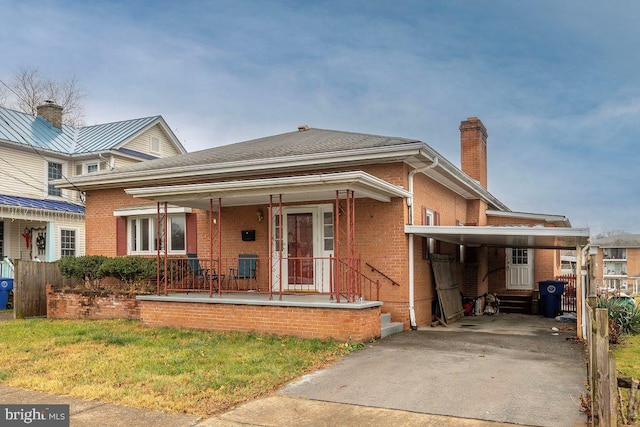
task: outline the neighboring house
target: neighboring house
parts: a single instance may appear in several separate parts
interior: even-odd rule
[[[76,186],[87,193],[87,254],[114,255],[135,254],[159,257],[158,296],[140,297],[142,321],[150,325],[173,325],[222,330],[251,330],[312,337],[363,340],[381,336],[380,313],[386,313],[405,329],[431,324],[446,304],[459,303],[460,293],[471,299],[490,292],[531,297],[539,281],[554,278],[561,273],[559,249],[580,249],[588,242],[588,229],[573,229],[565,216],[514,212],[487,191],[487,131],[479,119],[473,117],[461,123],[461,170],[422,141],[410,139],[301,127],[297,131],[229,145],[75,178],[61,188]],[[439,262],[437,255],[448,255],[454,288],[437,293],[432,269]]]
[[[0,198],[0,259],[7,257],[11,259],[53,261],[65,256],[85,255],[84,196],[74,187],[62,189],[56,187],[51,183],[57,179],[69,180],[143,161],[187,153],[161,116],[75,128],[62,124],[62,108],[48,101],[39,108],[36,116],[0,107],[0,167],[1,173]]]
[[[640,234],[617,234],[609,236],[592,238],[590,242],[591,253],[595,256],[592,272],[596,285],[599,289],[606,290],[638,293],[639,289],[638,285],[638,281],[640,274]]]

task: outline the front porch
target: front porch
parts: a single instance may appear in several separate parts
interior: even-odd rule
[[[379,301],[338,302],[330,300],[327,295],[318,294],[298,295],[285,294],[273,300],[267,293],[220,292],[211,296],[206,293],[177,293],[165,295],[138,296],[140,307],[140,317],[143,324],[154,327],[169,326],[218,331],[251,332],[266,334],[289,335],[304,338],[332,339],[340,341],[366,342],[381,336],[381,307],[383,303]]]

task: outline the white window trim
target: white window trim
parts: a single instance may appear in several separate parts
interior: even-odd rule
[[[161,151],[161,141],[159,137],[150,136],[149,148],[150,152],[159,154]],[[154,149],[154,141],[157,141],[157,149]]]
[[[157,224],[157,216],[155,211],[153,215],[132,215],[127,218],[126,236],[127,242],[127,255],[152,255],[157,253],[156,241],[157,237],[157,232],[156,228]],[[132,245],[131,233],[133,220],[141,220],[143,219],[149,219],[149,224],[150,230],[149,237],[150,239],[149,250],[133,250]],[[186,255],[187,242],[186,219],[186,215],[183,213],[169,213],[169,216],[167,224],[167,233],[169,237],[167,241],[171,247],[171,217],[183,217],[185,227],[184,232],[184,250],[172,250],[169,246],[167,253],[171,255]],[[137,236],[136,237],[139,241],[140,231],[139,225],[136,229]]]
[[[71,231],[75,232],[75,239],[74,256],[79,256],[79,252],[80,244],[79,240],[80,238],[80,228],[64,226],[59,228],[59,236],[57,248],[59,251],[59,257],[57,258],[62,258],[62,241],[63,243],[62,234],[63,230],[67,231]]]
[[[117,209],[113,211],[113,215],[117,217],[142,216],[156,216],[158,211],[156,206],[140,206],[136,207],[126,207]],[[188,207],[182,207],[170,206],[166,209],[168,214],[178,214],[182,213],[184,214],[191,213],[192,209]]]
[[[459,263],[463,264],[465,263],[465,259],[466,247],[465,245],[460,245],[458,246],[459,256]],[[457,221],[457,226],[464,226],[464,223],[460,221]]]
[[[100,168],[100,161],[90,161],[86,162],[83,162],[82,167],[82,173],[85,174],[99,172]],[[95,172],[89,172],[88,170],[90,166],[96,166],[96,168],[97,168]]]
[[[434,224],[435,218],[435,214],[433,210],[427,209],[426,208],[425,214],[426,218],[427,226],[433,226]],[[435,239],[433,238],[427,238],[428,246],[428,254],[434,254],[435,250]]]
[[[49,194],[49,188],[48,167],[49,163],[57,163],[62,165],[62,171],[61,173],[63,178],[69,175],[67,170],[68,162],[64,160],[44,157],[44,190],[44,194],[46,198],[50,198],[63,199],[67,197],[67,190],[61,188],[61,195],[59,196]]]

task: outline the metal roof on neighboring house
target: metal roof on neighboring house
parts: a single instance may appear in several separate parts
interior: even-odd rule
[[[84,206],[79,205],[63,201],[46,199],[38,199],[14,196],[4,195],[0,194],[0,205],[26,208],[30,208],[54,211],[84,214],[85,210]]]
[[[0,140],[8,141],[37,148],[61,153],[69,155],[103,151],[119,148],[118,146],[159,121],[163,121],[162,116],[155,116],[76,128],[63,124],[62,129],[58,129],[41,116],[33,116],[29,114],[5,108],[0,108]]]
[[[121,143],[151,125],[161,117],[159,116],[149,117],[84,127],[78,129],[79,133],[78,140],[79,144],[76,147],[74,153],[83,153],[95,151],[109,150],[115,148]]]

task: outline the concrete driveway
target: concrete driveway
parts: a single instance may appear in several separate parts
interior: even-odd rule
[[[535,316],[501,314],[496,316],[467,317],[448,327],[425,328],[417,331],[409,331],[389,337],[347,357],[326,369],[318,371],[290,384],[278,392],[282,395],[322,401],[401,410],[413,412],[534,426],[586,426],[586,417],[580,412],[579,395],[585,391],[586,369],[584,359],[583,344],[575,341],[575,325]]]

